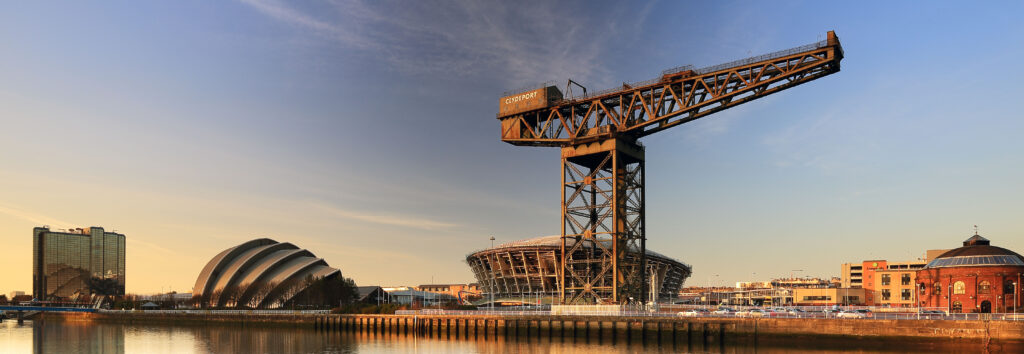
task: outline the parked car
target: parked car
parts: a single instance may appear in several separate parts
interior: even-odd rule
[[[710,312],[706,309],[701,309],[697,308],[699,309],[693,309],[686,311],[680,312],[677,314],[678,316],[689,317],[700,317],[709,315]]]
[[[863,312],[859,312],[856,310],[849,310],[847,311],[842,311],[837,314],[836,313],[836,318],[855,319],[860,319],[867,318],[867,314],[866,316]]]
[[[721,307],[711,313],[718,315],[728,315],[735,314],[736,310],[733,309],[728,307]]]
[[[736,317],[768,317],[772,314],[768,310],[760,309],[752,309],[748,310],[742,311],[736,313]]]
[[[856,312],[862,314],[866,317],[873,317],[873,313],[871,310],[867,309],[856,309],[858,310],[853,310],[851,311]]]
[[[942,318],[946,316],[946,314],[944,311],[936,310],[922,310],[917,314],[921,318],[927,318],[931,319],[932,318]]]
[[[787,310],[787,314],[794,316],[803,317],[808,315],[809,314],[805,311],[801,309],[797,308],[791,308]]]

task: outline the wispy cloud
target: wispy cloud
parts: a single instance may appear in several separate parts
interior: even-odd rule
[[[419,217],[400,215],[388,213],[380,213],[358,212],[339,208],[334,206],[323,204],[313,204],[314,206],[327,212],[332,215],[344,218],[377,224],[429,230],[447,229],[459,226],[459,225],[451,223],[427,219]]]
[[[335,1],[322,8],[301,8],[273,0],[241,0],[245,4],[274,19],[300,27],[315,35],[334,40],[350,48],[368,51],[370,55],[379,56],[393,67],[403,71],[426,74],[469,75],[498,72],[508,85],[518,85],[553,79],[563,79],[568,76],[584,80],[592,79],[607,72],[601,60],[615,42],[639,31],[644,18],[651,10],[651,6],[642,7],[637,14],[617,12],[606,18],[578,16],[554,3],[488,2],[475,1],[386,3],[354,1]],[[628,19],[628,25],[616,23],[619,18]],[[598,33],[606,28],[608,33]]]
[[[40,214],[25,210],[21,208],[0,204],[0,213],[4,214],[28,221],[29,221],[39,226],[46,225],[53,227],[66,228],[70,228],[75,226],[76,224],[53,218]]]

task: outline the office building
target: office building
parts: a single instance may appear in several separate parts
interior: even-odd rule
[[[863,303],[870,306],[913,307],[917,303],[914,287],[918,270],[923,269],[932,258],[949,250],[927,250],[925,259],[905,262],[892,262],[885,260],[866,260],[859,263],[850,263],[842,264],[840,286],[842,288],[865,288]]]
[[[114,232],[106,232],[100,227],[78,228],[67,230],[51,230],[46,226],[33,228],[33,298],[41,300],[76,299],[81,296],[99,293],[110,295],[123,295],[125,287],[125,235]]]

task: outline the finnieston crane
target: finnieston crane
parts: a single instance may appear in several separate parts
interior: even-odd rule
[[[667,70],[658,78],[598,92],[587,93],[585,87],[569,79],[566,88],[567,97],[555,86],[538,86],[502,97],[498,105],[502,141],[519,146],[537,146],[560,147],[562,160],[562,223],[561,262],[559,274],[559,302],[565,304],[618,304],[639,302],[646,300],[645,215],[645,198],[644,147],[637,142],[642,137],[838,72],[844,52],[834,31],[829,31],[825,40],[799,47],[704,68],[696,69],[689,65]],[[573,97],[571,84],[583,89],[583,96]]]

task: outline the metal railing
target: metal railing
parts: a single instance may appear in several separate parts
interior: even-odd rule
[[[938,309],[894,308],[877,308],[878,312],[867,306],[844,307],[842,312],[831,312],[831,307],[821,306],[798,307],[804,312],[772,312],[754,315],[742,313],[752,309],[766,309],[762,307],[729,307],[739,310],[739,312],[718,314],[712,313],[694,313],[667,311],[663,306],[660,311],[648,311],[628,309],[616,310],[595,310],[589,311],[581,309],[561,315],[568,316],[610,316],[664,318],[776,318],[839,319],[922,320],[959,320],[992,321],[1024,321],[1024,313],[934,313],[920,312],[926,310],[939,311]],[[549,310],[522,310],[518,311],[498,310],[458,310],[427,309],[423,310],[397,310],[395,315],[472,316],[558,316]],[[862,315],[842,315],[858,309],[870,311]],[[715,310],[706,307],[694,306],[689,309]],[[884,310],[899,310],[899,312],[889,311]]]
[[[180,309],[176,310],[98,310],[102,313],[110,313],[129,314],[133,313],[156,314],[181,314],[204,315],[228,314],[255,315],[293,315],[300,314],[304,315],[323,314],[329,314],[331,310],[207,310],[195,309],[193,310]]]

